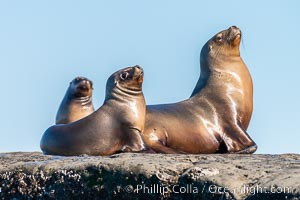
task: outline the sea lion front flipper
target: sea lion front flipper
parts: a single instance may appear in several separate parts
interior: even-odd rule
[[[122,140],[127,142],[122,145],[120,152],[140,152],[145,150],[146,149],[145,144],[141,136],[141,131],[135,128],[131,128],[125,132],[127,133],[125,134],[124,135],[124,139]]]
[[[255,152],[257,148],[257,146],[255,142],[253,141],[245,130],[239,126],[235,125],[234,128],[227,128],[227,130],[225,130],[225,133],[222,138],[227,148],[227,152],[230,153],[250,154]]]
[[[235,153],[239,154],[250,154],[254,153],[257,149],[257,145],[255,143],[255,145],[248,148],[244,150],[243,150],[240,151]]]

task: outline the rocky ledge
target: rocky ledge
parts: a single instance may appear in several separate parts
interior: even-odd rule
[[[179,155],[145,154],[126,153],[103,157],[82,156],[74,157],[45,156],[38,152],[0,153],[0,199],[196,199],[294,199],[300,199],[300,155],[293,154],[273,155]]]

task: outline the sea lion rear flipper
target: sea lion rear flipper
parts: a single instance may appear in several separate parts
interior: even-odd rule
[[[155,143],[151,146],[151,150],[152,149],[157,153],[172,154],[177,154],[181,153],[177,151],[162,144],[158,142],[156,143]]]
[[[177,154],[181,152],[175,150],[171,148],[166,146],[167,142],[167,136],[168,138],[166,131],[159,128],[153,128],[152,131],[145,133],[142,135],[143,139],[147,146],[155,152],[157,153],[172,154]]]

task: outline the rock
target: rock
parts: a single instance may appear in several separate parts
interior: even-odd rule
[[[126,153],[102,157],[86,156],[86,155],[74,157],[45,156],[38,152],[25,153],[21,152],[0,154],[0,199],[129,199],[236,199],[290,199],[295,200],[300,198],[300,155],[293,154],[275,155],[236,155],[232,154],[216,155],[181,155],[146,154]]]

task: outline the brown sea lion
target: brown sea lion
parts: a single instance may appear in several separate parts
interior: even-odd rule
[[[93,82],[88,79],[84,77],[76,77],[76,78],[72,80],[60,105],[56,116],[56,124],[67,124],[78,120],[89,115],[94,112],[94,108],[92,100]]]
[[[246,131],[251,117],[253,106],[253,89],[251,76],[245,64],[240,56],[239,46],[241,39],[241,32],[237,27],[233,26],[225,30],[220,32],[210,39],[202,48],[200,57],[201,73],[200,77],[191,97],[187,100],[171,104],[153,105],[147,106],[145,129],[142,135],[146,145],[156,152],[163,153],[190,153],[194,154],[207,153],[252,153],[256,151],[257,146],[249,136]]]
[[[109,155],[118,152],[134,152],[144,150],[145,147],[141,137],[141,133],[144,129],[145,115],[146,109],[145,102],[142,90],[143,74],[142,68],[138,66],[134,66],[120,70],[111,75],[107,81],[106,90],[106,95],[104,103],[98,110],[88,116],[70,124],[56,125],[47,129],[43,135],[40,143],[40,147],[44,154],[59,155],[64,155],[68,156],[85,154],[90,155]]]

